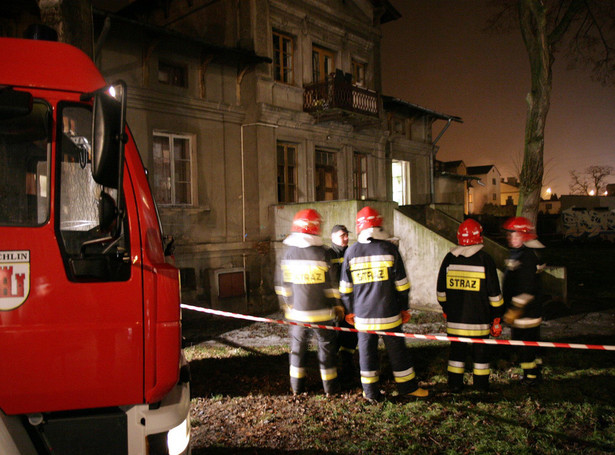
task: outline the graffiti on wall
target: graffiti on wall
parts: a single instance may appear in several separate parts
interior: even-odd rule
[[[562,225],[564,238],[568,240],[580,240],[601,239],[615,242],[615,211],[610,210],[569,208],[562,211]]]

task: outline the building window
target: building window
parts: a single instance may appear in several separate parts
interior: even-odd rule
[[[293,84],[294,80],[293,68],[294,64],[293,53],[293,38],[278,32],[273,32],[273,60],[274,80],[289,84]]]
[[[313,83],[325,81],[330,74],[334,72],[334,65],[335,55],[332,51],[314,46],[312,51],[313,79]]]
[[[316,150],[315,163],[315,201],[321,201],[334,200],[338,199],[337,173],[336,164],[336,153],[320,150]]]
[[[366,87],[365,78],[366,68],[366,64],[353,60],[352,63],[352,84],[362,87]]]
[[[392,199],[400,205],[410,205],[410,163],[407,161],[403,161],[393,160],[392,165],[392,193]]]
[[[355,152],[353,158],[353,195],[355,199],[364,200],[368,198],[368,186],[367,163],[367,155],[362,153]]]
[[[497,194],[495,193],[492,194],[492,199],[493,201],[497,201]]]
[[[394,116],[393,116],[390,123],[391,133],[406,136],[406,119]]]
[[[176,65],[165,62],[159,61],[158,70],[158,81],[162,84],[185,88],[188,86],[187,81],[187,71],[184,66]]]
[[[192,185],[193,180],[192,137],[186,135],[155,132],[153,136],[153,192],[159,204],[165,205],[194,205]]]
[[[496,179],[494,178],[492,178],[492,185],[496,185]]]
[[[283,143],[277,143],[277,162],[278,202],[283,203],[296,202],[296,172],[297,148],[295,144]]]

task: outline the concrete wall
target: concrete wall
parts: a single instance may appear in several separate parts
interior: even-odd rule
[[[395,236],[399,238],[399,248],[405,263],[407,273],[411,283],[410,300],[411,308],[424,309],[439,311],[440,307],[436,298],[436,285],[439,268],[443,258],[455,244],[396,210],[394,217],[395,225]]]

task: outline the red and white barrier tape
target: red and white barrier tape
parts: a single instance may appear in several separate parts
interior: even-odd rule
[[[515,346],[526,346],[577,349],[615,351],[615,346],[611,345],[598,345],[552,342],[531,341],[492,339],[484,339],[461,337],[454,337],[442,335],[430,335],[416,334],[401,332],[393,332],[362,330],[358,330],[353,328],[337,327],[317,324],[273,319],[228,312],[184,304],[180,304],[182,308],[194,311],[238,319],[242,319],[257,322],[272,323],[307,327],[307,328],[331,330],[349,332],[362,332],[379,335],[431,340],[465,342],[463,343],[495,344]]]

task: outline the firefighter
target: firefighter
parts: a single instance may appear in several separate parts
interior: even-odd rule
[[[378,351],[379,335],[363,332],[367,330],[402,332],[402,326],[410,317],[408,310],[408,299],[410,286],[401,257],[397,248],[393,243],[385,240],[387,236],[382,229],[382,218],[376,210],[368,206],[358,212],[356,219],[357,242],[349,247],[345,254],[340,281],[340,292],[347,315],[346,320],[360,331],[358,337],[360,373],[364,397],[371,402],[383,401],[385,397],[380,388],[380,370]],[[403,337],[385,336],[383,338],[391,364],[395,380],[400,397],[424,397],[428,395],[428,391],[418,387],[411,354]]]
[[[340,331],[338,335],[339,361],[339,367],[340,380],[344,383],[351,384],[354,380],[356,374],[356,370],[354,360],[354,355],[357,349],[358,338],[356,332],[350,332]],[[331,247],[332,259],[331,272],[333,284],[338,288],[340,279],[341,267],[344,261],[344,255],[348,247],[349,232],[345,225],[335,225],[331,231]],[[352,328],[343,318],[338,323],[339,327]]]
[[[468,219],[459,225],[457,235],[458,245],[449,252],[442,261],[437,280],[437,298],[442,308],[447,324],[447,335],[477,338],[499,337],[502,331],[501,320],[503,312],[503,300],[495,264],[491,256],[483,251],[482,225],[472,219]],[[449,390],[453,393],[460,393],[464,385],[465,360],[470,352],[473,360],[473,384],[478,390],[485,391],[489,389],[490,362],[489,347],[483,344],[471,344],[459,342],[451,342],[447,369]]]
[[[503,290],[505,309],[504,322],[512,326],[512,339],[526,341],[540,341],[540,328],[542,321],[542,303],[540,297],[539,274],[545,267],[538,251],[545,247],[537,238],[536,231],[531,222],[525,217],[512,217],[504,223],[503,228],[507,233],[507,239],[510,250],[510,255],[506,262],[506,269],[503,282]],[[519,358],[523,372],[522,383],[532,386],[540,382],[542,378],[541,371],[542,361],[538,347],[526,346],[519,349]]]
[[[339,293],[330,280],[330,254],[323,244],[321,234],[321,218],[318,212],[312,209],[305,209],[296,213],[292,222],[291,233],[283,242],[287,247],[278,275],[276,292],[282,299],[286,319],[290,321],[328,325],[334,325],[336,320],[343,317],[343,308],[339,301]],[[306,373],[305,368],[307,351],[312,329],[301,326],[291,326],[289,330],[290,342],[290,377],[291,389],[295,395],[305,392]],[[336,361],[336,331],[317,328],[314,332],[318,341],[318,357],[322,382],[325,393],[330,394],[337,392],[339,386]]]

